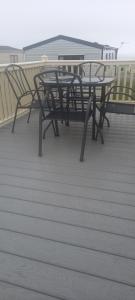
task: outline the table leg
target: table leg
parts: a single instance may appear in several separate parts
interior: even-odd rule
[[[97,140],[98,133],[100,133],[101,139],[102,144],[104,144],[103,131],[103,120],[104,122],[103,118],[104,118],[102,109],[102,105],[104,105],[105,97],[105,86],[102,86],[101,95],[101,101],[100,99],[101,105],[100,114],[99,118],[99,122],[97,127],[97,131],[96,138]]]
[[[99,127],[100,131],[102,131],[103,125],[103,117],[104,119],[103,114],[102,107],[104,106],[105,96],[105,90],[106,92],[105,86],[102,86],[101,95],[101,107],[100,114],[99,123]]]
[[[94,93],[93,102],[93,115],[92,130],[92,139],[95,140],[95,129],[96,115],[96,98],[95,87],[93,93]]]

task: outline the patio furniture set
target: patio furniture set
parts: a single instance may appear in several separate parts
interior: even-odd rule
[[[42,141],[45,137],[46,132],[51,125],[55,136],[59,136],[59,122],[63,123],[63,126],[70,126],[70,122],[81,122],[84,124],[83,129],[80,156],[80,161],[83,161],[85,148],[88,123],[91,118],[92,122],[92,139],[96,141],[100,134],[102,144],[104,143],[103,128],[106,121],[109,128],[110,124],[107,113],[131,114],[135,114],[135,105],[133,101],[135,98],[135,91],[131,88],[122,86],[118,86],[115,84],[116,76],[116,68],[112,77],[107,77],[105,65],[99,62],[90,61],[82,63],[78,66],[79,73],[75,74],[67,72],[59,68],[52,70],[43,71],[35,75],[33,79],[35,88],[34,91],[31,87],[24,71],[22,67],[13,63],[5,68],[5,73],[17,101],[12,130],[14,132],[15,125],[18,109],[29,109],[27,122],[29,122],[32,109],[38,109],[39,113],[39,148],[38,152],[40,157],[42,154]],[[125,99],[130,99],[131,101],[127,103],[113,100],[116,95],[119,100],[124,95]],[[43,123],[45,123],[45,127],[43,131]]]

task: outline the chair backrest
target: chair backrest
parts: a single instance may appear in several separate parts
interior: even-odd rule
[[[34,81],[37,92],[38,98],[41,106],[42,108],[42,102],[43,94],[44,94],[46,101],[47,104],[50,111],[55,111],[59,109],[62,111],[69,111],[72,109],[80,110],[84,110],[84,107],[85,103],[83,100],[83,95],[82,82],[80,76],[79,76],[75,74],[59,70],[49,70],[51,71],[46,71],[38,74],[34,77]]]
[[[22,67],[18,65],[14,64],[9,64],[5,69],[5,73],[8,79],[10,85],[14,94],[15,94],[17,101],[19,101],[22,97],[28,95],[26,94],[31,94],[32,96],[32,91],[26,76],[24,71]]]
[[[106,112],[118,114],[125,114],[134,115],[135,113],[135,91],[131,88],[124,86],[114,86],[110,88],[110,89],[107,93],[105,99],[105,101],[102,108]]]
[[[101,81],[103,81],[105,77],[105,72],[106,68],[105,65],[99,62],[92,61],[88,61],[88,62],[81,63],[79,66],[79,72],[82,77],[87,77],[92,81],[93,78],[100,82]]]
[[[111,64],[106,65],[105,68],[105,77],[117,78],[118,73],[118,69],[117,65],[111,63]]]
[[[121,103],[123,98],[125,99],[123,100],[132,101],[130,102],[135,101],[135,90],[132,89],[132,88],[125,86],[121,86],[115,85],[111,87],[107,93],[105,97],[106,102],[110,102],[108,101],[113,100],[121,101]]]

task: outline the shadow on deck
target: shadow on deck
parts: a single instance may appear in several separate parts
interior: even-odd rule
[[[96,142],[91,140],[90,132],[88,132],[84,163],[79,162],[80,147],[81,143],[80,134],[82,129],[80,125],[73,124],[68,128],[62,125],[60,129],[60,137],[54,138],[53,133],[50,128],[43,144],[43,156],[38,158],[38,116],[34,113],[28,126],[24,118],[17,120],[15,134],[11,134],[9,125],[0,129],[0,299],[35,300],[43,299],[100,300],[135,299],[135,129],[135,116],[112,116],[110,128],[105,127],[105,144],[101,146],[100,141]]]

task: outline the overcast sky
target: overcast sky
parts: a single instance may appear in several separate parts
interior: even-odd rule
[[[0,45],[7,45],[19,48],[53,37],[60,34],[82,39],[92,42],[97,42],[103,44],[109,44],[116,47],[120,47],[119,54],[120,56],[125,58],[129,56],[135,59],[135,0],[0,0]]]

